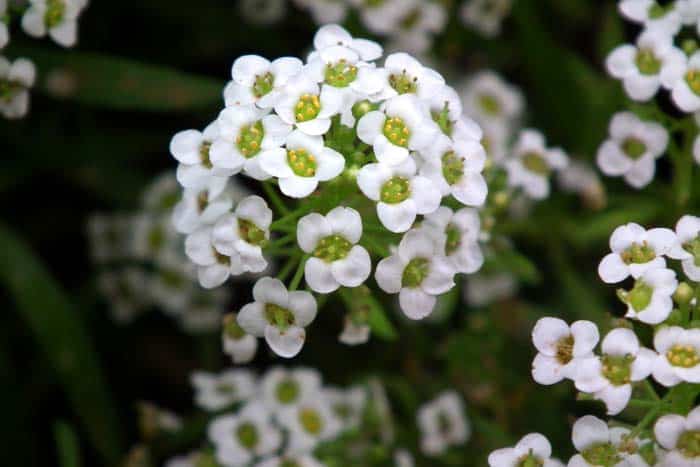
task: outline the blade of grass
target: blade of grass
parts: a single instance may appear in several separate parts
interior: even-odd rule
[[[61,467],[79,467],[82,465],[78,438],[73,428],[67,422],[59,421],[54,424],[53,431],[56,448]]]

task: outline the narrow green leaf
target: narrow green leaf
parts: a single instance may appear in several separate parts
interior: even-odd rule
[[[0,223],[0,242],[3,246],[3,253],[0,257],[0,283],[15,302],[17,312],[24,318],[48,360],[52,365],[75,412],[81,420],[95,447],[106,463],[115,464],[120,454],[121,438],[115,410],[100,369],[95,350],[86,328],[64,292],[25,242],[4,225]]]
[[[82,463],[81,459],[79,441],[74,429],[67,422],[59,421],[54,424],[54,438],[59,461],[61,467],[80,467]]]
[[[19,46],[9,48],[13,56],[28,56],[37,64],[39,78],[38,89],[53,97],[69,99],[97,107],[122,110],[160,111],[167,112],[203,109],[213,109],[221,105],[224,82],[216,79],[188,74],[167,67],[142,63],[123,58],[73,51]]]
[[[512,273],[522,281],[529,284],[536,284],[540,281],[541,277],[536,265],[527,257],[512,249],[496,251],[495,254],[489,257],[486,261],[486,267],[498,271],[502,271]]]

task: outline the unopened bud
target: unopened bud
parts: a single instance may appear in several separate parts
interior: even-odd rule
[[[687,305],[693,297],[694,293],[693,288],[689,284],[685,282],[681,282],[678,286],[673,296],[674,301],[680,305]]]

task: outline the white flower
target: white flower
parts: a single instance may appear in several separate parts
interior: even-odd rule
[[[301,401],[300,403],[280,411],[277,415],[279,423],[288,430],[289,434],[288,452],[294,454],[310,452],[321,442],[335,438],[340,432],[342,428],[341,423],[335,415],[321,392],[316,397]]]
[[[517,444],[513,447],[499,449],[489,454],[488,461],[490,467],[519,467],[525,465],[535,465],[545,467],[556,467],[562,465],[559,461],[551,458],[551,444],[541,433],[530,433],[519,440]]]
[[[83,9],[87,6],[88,0],[30,0],[30,5],[22,17],[22,27],[27,34],[33,37],[43,37],[48,34],[56,43],[64,47],[73,47],[77,41],[78,18]]]
[[[233,203],[231,198],[225,191],[227,180],[225,177],[211,177],[208,182],[204,187],[200,188],[184,189],[182,198],[175,206],[172,213],[173,224],[178,232],[188,234],[203,226],[210,225],[217,221],[221,215],[229,211]]]
[[[521,92],[516,87],[509,84],[494,71],[488,70],[475,74],[466,84],[461,93],[465,112],[484,125],[496,125],[508,128],[512,127],[521,117],[524,105],[524,100]]]
[[[206,289],[217,287],[224,283],[228,279],[230,275],[239,275],[245,272],[244,266],[238,261],[232,261],[231,257],[222,254],[217,251],[213,244],[212,233],[212,227],[205,226],[188,235],[185,240],[185,251],[187,255],[198,267],[197,273],[200,284]]]
[[[421,229],[426,229],[432,236],[437,246],[438,251],[445,256],[451,262],[455,272],[471,274],[480,269],[484,261],[483,253],[478,243],[481,230],[480,220],[478,211],[470,208],[463,208],[455,212],[446,206],[441,206],[433,213],[426,215],[424,221],[421,225]]]
[[[700,454],[698,450],[698,441],[700,438],[700,407],[696,407],[688,413],[686,417],[676,414],[665,415],[659,418],[654,427],[654,434],[657,441],[661,446],[669,451],[661,460],[658,465],[660,467],[697,467]]]
[[[369,2],[365,0],[349,0],[352,4],[358,8],[362,24],[375,34],[385,35],[394,33],[399,26],[399,23],[404,12],[402,7],[405,0],[383,0],[376,2]]]
[[[369,341],[371,330],[370,326],[363,322],[358,322],[351,316],[346,316],[341,334],[338,337],[338,341],[346,345],[358,345],[363,344]]]
[[[455,391],[445,391],[432,401],[422,406],[417,413],[417,423],[421,433],[420,447],[423,453],[429,456],[435,456],[445,453],[449,447],[464,444],[471,435],[471,427],[465,415],[462,399]]]
[[[436,71],[430,68],[424,66],[416,59],[410,55],[402,52],[390,54],[385,60],[383,69],[384,75],[384,90],[374,99],[382,100],[405,94],[414,94],[419,98],[427,100],[445,84],[444,78]]]
[[[195,402],[197,406],[208,411],[218,411],[228,407],[236,402],[245,401],[253,397],[256,392],[256,383],[253,374],[246,370],[228,370],[217,374],[210,373],[203,371],[197,371],[193,372],[190,379],[195,391]]]
[[[695,52],[685,60],[682,66],[675,67],[673,71],[673,77],[669,78],[671,81],[671,95],[674,102],[678,108],[687,113],[693,113],[700,110],[700,52]]]
[[[282,440],[281,432],[271,423],[271,417],[269,412],[261,402],[256,401],[248,404],[237,415],[226,415],[215,418],[208,427],[208,437],[215,447],[217,461],[225,467],[242,467],[248,464],[255,458],[272,454],[280,447]]]
[[[310,136],[296,129],[287,137],[286,149],[280,148],[268,151],[260,155],[260,164],[263,170],[273,176],[279,178],[279,188],[285,195],[296,198],[306,197],[316,189],[320,181],[327,181],[333,179],[343,171],[345,164],[345,159],[341,154],[325,145],[321,136]]]
[[[403,0],[402,13],[398,27],[392,35],[389,48],[417,54],[423,54],[429,49],[433,41],[433,35],[438,34],[444,30],[447,20],[447,13],[444,5],[436,2],[417,0]]]
[[[147,287],[154,303],[161,307],[165,313],[177,315],[183,312],[190,304],[197,278],[195,266],[184,257],[171,251],[166,254],[159,256],[154,273],[149,276]]]
[[[414,459],[410,452],[404,449],[399,449],[394,452],[394,467],[414,467],[415,463]]]
[[[9,21],[9,17],[7,16],[8,4],[8,0],[0,0],[0,49],[4,48],[8,43],[10,38],[9,35],[9,29],[8,25]]]
[[[686,329],[676,326],[670,327],[663,327],[657,331],[654,337],[654,346],[658,354],[653,366],[652,374],[657,381],[665,386],[674,386],[682,382],[700,383],[700,329]]]
[[[675,2],[661,5],[655,0],[621,0],[618,5],[619,9],[623,16],[629,20],[640,24],[648,29],[656,28],[670,35],[676,35],[681,27],[682,19]]]
[[[483,137],[483,132],[480,126],[473,120],[463,114],[463,106],[461,98],[451,86],[446,85],[442,85],[433,90],[428,98],[422,100],[422,103],[427,105],[431,118],[437,125],[443,134],[455,141],[468,142],[479,142]]]
[[[312,255],[305,263],[305,281],[313,291],[326,294],[337,290],[340,286],[349,287],[356,287],[360,285],[368,278],[371,271],[371,259],[365,248],[357,244],[362,235],[362,221],[359,213],[355,209],[338,206],[330,211],[326,216],[316,213],[307,214],[298,221],[296,237],[300,247],[304,252]]]
[[[622,281],[631,275],[635,279],[640,277],[648,270],[666,267],[666,262],[662,255],[667,254],[677,241],[674,232],[666,228],[655,228],[647,230],[635,223],[629,223],[615,229],[610,239],[610,249],[613,251],[604,257],[598,267],[598,274],[605,283],[616,283]]]
[[[359,38],[354,38],[343,28],[336,24],[328,24],[321,27],[314,36],[313,44],[317,51],[321,51],[329,47],[338,46],[342,46],[350,49],[357,53],[362,61],[371,61],[379,58],[382,54],[382,47],[377,42]]]
[[[503,20],[510,12],[513,0],[468,0],[463,3],[461,10],[461,18],[465,24],[471,26],[482,35],[490,38],[498,36],[501,31],[501,25]]]
[[[293,125],[303,133],[314,136],[322,135],[327,132],[331,124],[331,117],[337,114],[342,110],[343,102],[343,95],[332,91],[329,87],[319,88],[318,84],[306,73],[301,73],[287,83],[274,107],[275,111],[282,120],[288,124]]]
[[[565,378],[572,379],[576,376],[576,370],[578,365],[582,360],[593,356],[593,351],[599,340],[599,332],[597,326],[589,321],[576,321],[570,326],[561,319],[550,317],[545,317],[538,320],[532,332],[533,343],[538,351],[532,365],[532,377],[538,384],[549,385],[557,383]]]
[[[379,286],[386,292],[392,294],[399,293],[399,302],[402,310],[410,319],[423,319],[431,313],[436,303],[436,296],[445,293],[454,286],[453,278],[454,270],[450,262],[437,249],[435,244],[428,234],[420,230],[411,230],[404,235],[395,254],[380,261],[376,267],[375,278]]]
[[[573,444],[580,453],[570,459],[567,467],[598,467],[602,465],[608,465],[618,467],[647,467],[647,462],[633,449],[628,449],[630,444],[637,444],[639,438],[629,439],[629,430],[621,427],[610,427],[602,420],[590,415],[587,415],[578,419],[573,426],[572,435]]]
[[[252,195],[241,200],[232,213],[221,216],[214,226],[212,233],[212,242],[216,250],[223,255],[231,257],[231,261],[239,262],[244,271],[261,272],[267,267],[267,260],[263,257],[262,248],[267,244],[270,234],[269,230],[273,215],[265,200],[258,195]]]
[[[222,345],[224,352],[230,356],[235,364],[241,364],[249,363],[254,357],[257,351],[258,345],[258,341],[256,337],[246,333],[237,322],[235,314],[226,314],[223,319]]]
[[[672,297],[678,285],[674,270],[663,268],[646,270],[635,282],[634,287],[629,291],[619,290],[618,295],[628,306],[626,317],[636,319],[642,322],[653,325],[661,323],[667,319],[673,308],[673,302]]]
[[[403,94],[384,103],[384,111],[371,111],[365,114],[359,121],[357,125],[357,136],[363,142],[372,146],[376,157],[379,162],[391,165],[397,165],[407,160],[409,155],[409,151],[417,151],[427,147],[437,135],[438,129],[417,97],[411,94]]]
[[[413,158],[407,158],[403,163],[393,166],[382,163],[371,163],[362,167],[357,176],[357,182],[360,189],[366,196],[377,203],[377,214],[381,222],[388,230],[398,233],[407,231],[413,224],[418,214],[428,214],[435,211],[439,207],[441,198],[440,192],[428,178],[421,176],[416,176],[416,165]]]
[[[488,187],[481,173],[486,160],[486,154],[482,145],[477,140],[457,140],[453,142],[450,138],[444,135],[440,135],[433,139],[431,145],[421,152],[424,162],[420,169],[420,174],[431,180],[440,191],[442,196],[451,195],[461,203],[470,206],[481,206],[486,199]]]
[[[678,13],[680,15],[682,23],[685,25],[696,25],[700,19],[700,1],[696,0],[676,0],[673,7]]]
[[[130,237],[125,233],[129,239],[129,253],[135,257],[146,261],[158,260],[165,256],[171,255],[179,238],[172,223],[166,216],[160,215],[155,215],[144,212],[130,219]]]
[[[287,9],[287,4],[286,0],[239,0],[238,4],[240,13],[246,21],[252,24],[259,25],[270,25],[279,22],[285,16]]]
[[[263,377],[261,383],[261,395],[266,405],[276,413],[280,411],[299,404],[303,401],[316,398],[321,390],[321,376],[316,370],[304,368],[287,369],[280,367],[273,367]]]
[[[321,25],[331,23],[341,22],[345,19],[347,12],[347,4],[341,0],[294,0],[294,3],[299,7],[308,10],[315,23]]]
[[[289,466],[296,467],[325,467],[325,464],[320,463],[317,459],[310,454],[303,454],[299,455],[293,456],[286,455],[282,457],[272,457],[265,460],[256,465],[256,467],[285,467]]]
[[[253,289],[253,296],[255,301],[244,306],[238,315],[237,321],[245,331],[257,337],[264,337],[271,349],[277,354],[286,358],[290,358],[298,354],[303,346],[306,335],[304,328],[314,320],[317,312],[317,304],[312,294],[304,291],[288,291],[285,286],[280,280],[265,277],[257,281]]]
[[[9,119],[15,119],[23,117],[27,114],[29,107],[29,89],[34,85],[36,74],[35,66],[31,61],[25,58],[19,58],[12,62],[2,56],[0,56],[0,93],[0,114]]]
[[[667,252],[668,256],[682,261],[682,267],[685,274],[688,278],[695,282],[700,282],[700,218],[695,216],[685,215],[676,224],[675,231],[677,240],[673,248]]]
[[[328,387],[323,389],[323,395],[332,410],[341,423],[343,430],[353,429],[359,426],[363,416],[367,401],[367,392],[365,388],[359,386],[355,386],[347,389],[343,389]]]
[[[239,105],[245,106],[254,104],[262,108],[270,108],[274,106],[282,94],[282,89],[286,86],[287,82],[301,71],[303,65],[300,59],[292,57],[282,57],[271,62],[264,58],[256,55],[246,55],[238,58],[233,64],[231,73],[233,80],[229,82],[224,90],[224,97],[226,106]]]
[[[209,184],[213,176],[220,175],[215,171],[210,158],[210,149],[219,134],[219,126],[216,121],[208,125],[203,132],[193,129],[181,131],[174,135],[170,143],[170,153],[179,163],[176,174],[177,180],[184,188],[199,189],[203,188]]]
[[[621,412],[627,405],[630,399],[632,391],[631,382],[641,381],[650,375],[656,354],[649,349],[641,347],[637,337],[632,330],[624,328],[616,328],[609,332],[603,340],[601,347],[603,355],[598,357],[583,359],[576,365],[574,380],[576,388],[580,391],[593,394],[594,398],[602,401],[606,404],[608,415],[615,415]]]
[[[285,142],[287,137],[291,131],[292,127],[273,114],[268,114],[269,110],[263,110],[251,105],[249,106],[229,106],[220,113],[217,121],[219,128],[219,134],[211,146],[210,151],[211,164],[217,175],[223,175],[227,176],[235,174],[242,170],[247,175],[258,180],[267,180],[270,176],[260,166],[260,157],[268,151],[280,148]]]
[[[527,196],[534,199],[545,199],[549,194],[550,189],[549,182],[549,176],[552,171],[564,169],[568,163],[568,159],[565,153],[559,148],[548,149],[545,144],[545,140],[542,134],[535,130],[522,130],[513,148],[514,158],[504,163],[508,173],[508,182],[510,186],[522,188]]]
[[[662,84],[666,89],[673,86],[678,69],[683,67],[686,59],[684,53],[673,45],[673,37],[662,30],[648,30],[639,35],[636,45],[626,44],[619,46],[610,53],[606,60],[606,67],[612,76],[623,81],[624,89],[630,98],[637,101],[647,101],[655,95]]]
[[[482,124],[483,135],[480,141],[489,159],[497,165],[502,165],[509,154],[510,133],[509,129],[500,124]]]
[[[662,156],[666,149],[669,139],[668,131],[660,124],[653,122],[644,122],[631,112],[620,112],[615,114],[610,123],[610,138],[601,144],[596,157],[597,164],[603,173],[609,176],[624,176],[627,183],[636,188],[642,188],[652,181],[655,173],[655,165],[656,159]]]

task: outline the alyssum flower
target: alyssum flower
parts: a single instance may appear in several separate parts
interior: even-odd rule
[[[421,449],[426,455],[433,456],[442,454],[451,446],[465,443],[471,434],[471,427],[464,414],[464,405],[459,395],[453,391],[445,391],[432,401],[421,407],[417,414],[417,424],[421,432]]]
[[[695,216],[685,215],[676,224],[675,231],[677,240],[673,248],[666,255],[672,258],[681,260],[683,271],[688,278],[696,282],[700,282],[700,218]]]
[[[77,41],[77,21],[80,14],[87,5],[88,0],[30,0],[30,6],[24,14],[22,20],[22,27],[27,34],[34,37],[42,37],[48,34],[55,42],[64,47],[72,47]]]
[[[191,374],[191,381],[196,392],[195,397],[195,401],[198,406],[209,411],[217,411],[225,408],[236,402],[244,401],[252,397],[255,392],[256,382],[252,374],[246,370],[227,370],[217,375],[202,371],[196,371]]]
[[[700,456],[700,407],[695,407],[686,417],[676,414],[671,414],[665,415],[659,418],[654,426],[654,435],[659,444],[668,451],[659,462],[659,467],[696,467]]]
[[[450,208],[442,206],[434,212],[425,216],[425,220],[421,225],[421,229],[425,229],[430,233],[437,245],[438,251],[442,250],[447,259],[451,262],[455,272],[466,273],[472,273],[480,269],[483,264],[484,259],[479,242],[481,231],[481,225],[479,215],[475,209],[463,208],[455,212]]]
[[[553,171],[564,169],[568,163],[568,159],[564,152],[558,148],[548,149],[545,144],[544,135],[534,130],[524,130],[520,134],[513,150],[515,156],[504,164],[508,173],[508,182],[511,186],[522,189],[526,195],[534,199],[545,199],[549,194],[550,189],[549,182],[549,176]]]
[[[303,67],[303,63],[296,57],[282,57],[271,62],[265,58],[255,55],[246,55],[238,58],[234,63],[231,70],[232,80],[226,87],[224,91],[224,98],[227,106],[236,105],[249,105],[254,104],[262,108],[270,108],[274,106],[281,95],[281,90],[292,77],[296,76]]]
[[[634,286],[630,291],[618,290],[618,297],[629,306],[625,317],[633,318],[648,324],[659,324],[667,319],[673,308],[673,302],[672,297],[678,285],[674,271],[666,268],[649,269],[636,280]]]
[[[503,448],[496,450],[489,454],[488,461],[490,467],[511,467],[530,466],[557,467],[562,465],[560,461],[551,458],[551,445],[545,436],[539,433],[530,433],[519,440],[517,444],[513,447]]]
[[[658,354],[652,366],[652,376],[660,383],[667,387],[676,385],[682,382],[700,383],[700,329],[684,329],[678,326],[671,326],[659,328],[654,337],[654,346]]]
[[[29,90],[34,84],[36,76],[36,70],[34,64],[29,60],[25,58],[19,58],[11,62],[6,58],[0,55],[0,114],[9,119],[15,119],[23,117],[27,114],[29,107]]]

